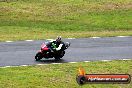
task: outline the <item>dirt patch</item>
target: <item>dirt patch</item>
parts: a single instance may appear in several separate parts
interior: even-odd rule
[[[114,3],[108,3],[104,5],[104,9],[110,10],[119,9],[131,9],[132,7],[132,3],[122,4],[118,3],[120,4]]]
[[[11,12],[12,10],[12,8],[10,7],[0,7],[0,12]]]

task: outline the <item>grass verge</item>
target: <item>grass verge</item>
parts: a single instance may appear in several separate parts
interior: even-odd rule
[[[39,66],[35,66],[19,67],[1,68],[0,69],[0,87],[3,88],[41,88],[107,88],[132,88],[132,82],[129,84],[91,84],[80,86],[76,83],[76,74],[77,76],[79,66],[81,66],[85,69],[87,74],[97,74],[95,73],[104,74],[120,74],[118,73],[126,74],[124,73],[132,75],[132,60],[128,61],[124,61],[114,60],[115,61],[103,62],[99,61],[91,62],[86,62],[88,63],[82,62],[72,64],[70,63],[58,64],[54,65],[54,64]]]
[[[101,37],[106,36],[104,37],[111,36],[118,36],[122,35],[127,36],[132,36],[132,20],[131,22],[132,16],[132,5],[131,0],[74,0],[24,0],[2,0],[0,3],[0,41],[11,40],[20,40],[31,39],[36,40],[40,39],[53,38],[57,36],[58,35],[60,35],[66,38],[67,37],[76,37],[74,38],[86,37],[99,36]]]

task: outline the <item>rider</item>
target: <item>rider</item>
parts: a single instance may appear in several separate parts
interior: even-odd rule
[[[61,36],[57,36],[56,40],[52,41],[50,41],[47,45],[47,47],[51,49],[52,53],[54,51],[59,51],[63,50],[64,43],[61,39]]]

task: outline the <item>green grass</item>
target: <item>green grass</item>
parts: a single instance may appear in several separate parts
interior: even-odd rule
[[[15,40],[36,39],[34,40],[40,39],[53,38],[57,36],[57,35],[61,35],[66,38],[67,37],[76,37],[74,38],[87,37],[98,36],[102,37],[107,36],[115,36],[126,35],[132,36],[132,15],[132,5],[131,0],[6,0],[2,0],[6,2],[0,2],[0,41],[11,40]]]
[[[114,60],[116,61],[105,62],[97,61],[93,62],[89,62],[85,63],[86,62],[81,62],[73,64],[68,63],[53,65],[54,64],[39,66],[35,66],[19,67],[1,68],[0,69],[0,87],[3,88],[41,88],[107,88],[132,88],[132,83],[128,84],[89,84],[81,86],[76,83],[76,76],[78,73],[78,69],[81,65],[84,68],[87,74],[128,74],[132,75],[132,60],[128,61],[124,61]]]

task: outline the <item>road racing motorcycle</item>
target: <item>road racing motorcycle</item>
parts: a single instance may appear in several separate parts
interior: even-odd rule
[[[42,44],[41,47],[41,48],[37,53],[35,57],[35,60],[38,61],[42,59],[43,58],[47,59],[51,58],[55,58],[55,60],[59,60],[64,56],[65,52],[65,51],[70,45],[70,43],[69,42],[65,42],[63,46],[63,50],[61,50],[57,51],[47,47],[47,43],[46,42]]]

